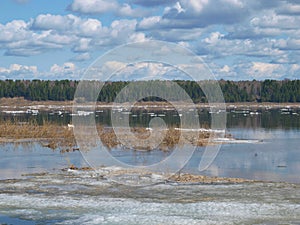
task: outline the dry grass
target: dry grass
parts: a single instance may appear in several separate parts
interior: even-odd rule
[[[207,132],[180,131],[174,128],[170,128],[160,133],[155,130],[149,130],[145,128],[136,127],[130,129],[136,138],[132,138],[132,136],[128,136],[128,133],[121,129],[118,133],[118,137],[112,128],[106,128],[98,124],[97,129],[100,138],[103,144],[110,149],[125,144],[121,140],[125,140],[126,145],[125,147],[137,150],[145,150],[149,151],[155,148],[165,151],[169,151],[178,145],[191,144],[195,146],[206,146],[209,142],[209,137],[214,134]],[[73,129],[55,123],[45,122],[41,125],[34,122],[3,121],[0,121],[0,142],[19,142],[31,140],[38,140],[42,142],[42,145],[54,149],[59,148],[64,152],[79,150],[76,145]]]
[[[210,184],[223,183],[221,184],[228,183],[253,183],[254,181],[241,178],[229,178],[213,177],[209,177],[200,175],[184,174],[175,174],[169,178],[170,181],[174,181],[180,183],[201,183]]]
[[[63,126],[54,123],[44,122],[43,121],[43,125],[39,125],[35,122],[29,122],[7,121],[0,121],[0,136],[2,142],[18,142],[26,140],[37,140],[44,141],[43,145],[48,147],[54,149],[60,146],[72,148],[75,144],[75,139],[73,133],[73,131]]]
[[[109,148],[113,148],[121,145],[125,142],[126,143],[125,147],[131,148],[137,150],[144,150],[149,151],[153,149],[157,148],[164,151],[169,151],[173,149],[178,145],[191,144],[194,146],[205,146],[209,144],[209,140],[210,136],[215,136],[216,134],[205,131],[198,132],[192,131],[181,131],[173,127],[159,133],[157,130],[149,130],[145,128],[141,127],[137,127],[131,128],[131,131],[137,139],[130,138],[133,136],[129,136],[127,132],[121,129],[118,129],[118,137],[113,129],[114,128],[104,128],[101,126],[97,126],[98,133],[101,140],[104,145]],[[161,141],[160,139],[162,135],[163,139]],[[154,138],[150,139],[153,134]]]

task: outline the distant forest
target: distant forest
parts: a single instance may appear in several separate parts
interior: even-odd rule
[[[300,102],[300,80],[284,80],[280,81],[276,80],[252,81],[230,81],[220,80],[219,83],[222,90],[226,102]],[[76,89],[79,82],[70,80],[49,81],[43,80],[0,80],[0,98],[7,97],[5,98],[22,97],[28,100],[37,101],[45,101],[49,100],[56,101],[60,101],[73,100]],[[105,102],[113,102],[117,94],[126,86],[131,82],[119,81],[117,82],[106,82],[101,91],[98,97],[98,101]],[[197,84],[193,81],[164,81],[166,84],[174,82],[184,89],[195,103],[206,102],[206,98],[203,92]],[[160,81],[148,81],[147,85],[142,82],[139,91],[142,91],[151,88],[162,88],[162,86],[156,84]],[[158,101],[162,99],[150,96],[141,100],[145,101]],[[165,85],[163,92],[168,92],[168,88],[172,88],[172,85]],[[90,90],[92,94],[94,90]],[[172,99],[172,95],[168,97]]]

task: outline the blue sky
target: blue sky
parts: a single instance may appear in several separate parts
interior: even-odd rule
[[[218,79],[242,80],[263,79],[296,79],[300,77],[300,1],[296,0],[166,0],[131,0],[125,1],[109,0],[0,0],[0,79],[79,79],[87,68],[95,59],[114,47],[131,42],[154,40],[162,40],[178,44],[188,48],[203,58]],[[161,71],[165,68],[154,68]]]

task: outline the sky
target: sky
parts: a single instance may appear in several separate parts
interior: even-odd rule
[[[291,79],[300,79],[300,0],[294,0],[130,0],[126,1],[115,0],[0,0],[0,79],[80,79],[89,65],[106,52],[118,46],[129,43],[156,40],[170,42],[189,49],[204,60],[217,79],[236,80]],[[148,70],[154,69],[164,71],[164,65],[148,66]]]

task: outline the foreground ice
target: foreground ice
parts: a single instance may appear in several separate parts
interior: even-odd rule
[[[97,176],[93,171],[64,171],[57,174],[36,174],[24,176],[24,179],[0,181],[0,220],[2,215],[42,224],[48,223],[53,224],[184,224],[300,224],[300,184],[254,182],[250,183],[208,185],[202,184],[180,184],[172,182],[168,182],[142,187],[120,185],[105,178]],[[160,179],[158,175],[153,175],[153,179]]]

